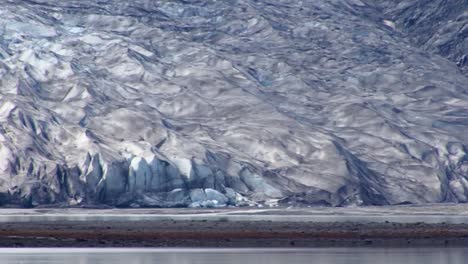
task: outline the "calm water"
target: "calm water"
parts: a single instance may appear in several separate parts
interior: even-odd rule
[[[0,263],[5,264],[13,263],[30,264],[52,264],[56,263],[71,264],[158,264],[221,264],[226,263],[247,264],[251,263],[258,264],[309,264],[313,263],[322,264],[384,264],[388,263],[425,264],[435,263],[440,264],[465,264],[468,260],[468,249],[458,248],[446,248],[416,249],[412,248],[394,249],[332,248],[334,249],[306,249],[302,250],[262,249],[250,249],[244,250],[228,249],[224,250],[214,249],[164,249],[150,250],[138,249],[134,250],[126,249],[0,249]]]
[[[282,221],[305,222],[311,221],[316,222],[346,222],[350,221],[363,223],[378,222],[417,223],[415,222],[436,223],[468,224],[468,204],[442,204],[444,205],[405,206],[361,207],[343,207],[339,208],[329,207],[295,208],[241,208],[219,209],[104,209],[51,209],[0,209],[0,222],[29,222],[84,221],[94,222],[131,221],[189,220],[228,221]]]

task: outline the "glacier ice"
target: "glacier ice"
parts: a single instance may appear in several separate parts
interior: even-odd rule
[[[208,207],[263,204],[378,205],[412,203],[468,202],[468,63],[466,30],[468,3],[464,0],[442,1],[378,0],[283,1],[259,0],[200,1],[34,0],[22,1],[0,0],[0,205],[31,207],[44,205],[79,206],[103,204],[128,207]]]

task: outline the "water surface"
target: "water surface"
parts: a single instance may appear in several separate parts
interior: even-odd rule
[[[442,205],[428,205],[420,206],[416,205],[402,206],[360,207],[346,207],[342,208],[328,207],[294,208],[256,208],[190,209],[95,209],[62,208],[58,209],[0,209],[0,222],[46,222],[69,221],[108,222],[115,221],[153,221],[168,220],[189,221],[193,220],[222,221],[266,221],[309,222],[349,222],[370,223],[375,222],[382,223],[388,221],[398,223],[416,223],[420,222],[431,223],[468,224],[468,204],[444,204]]]
[[[385,264],[389,263],[428,264],[434,263],[441,264],[464,264],[468,258],[468,249],[458,248],[325,248],[321,249],[188,249],[0,249],[0,263],[5,264],[13,263],[24,264],[52,264],[56,263],[69,264],[152,264],[160,263],[169,264],[250,264],[309,264],[313,263],[322,264]]]

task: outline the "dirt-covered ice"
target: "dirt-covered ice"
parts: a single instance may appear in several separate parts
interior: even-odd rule
[[[379,205],[409,203],[468,202],[468,94],[466,64],[467,1],[377,1],[355,0],[305,1],[255,0],[204,1],[30,0],[18,1],[0,0],[0,204],[30,207],[46,204],[75,205],[105,204],[123,206],[173,207],[177,206],[208,207],[261,204]],[[439,26],[446,19],[450,19],[448,26]]]

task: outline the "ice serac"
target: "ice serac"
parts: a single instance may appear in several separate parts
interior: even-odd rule
[[[0,0],[0,205],[31,207],[46,205],[69,206],[105,205],[129,207],[208,207],[265,204],[326,205],[335,206],[415,203],[468,202],[468,154],[467,0],[461,0],[391,0],[272,1],[268,0],[193,1],[43,0],[14,1]]]

